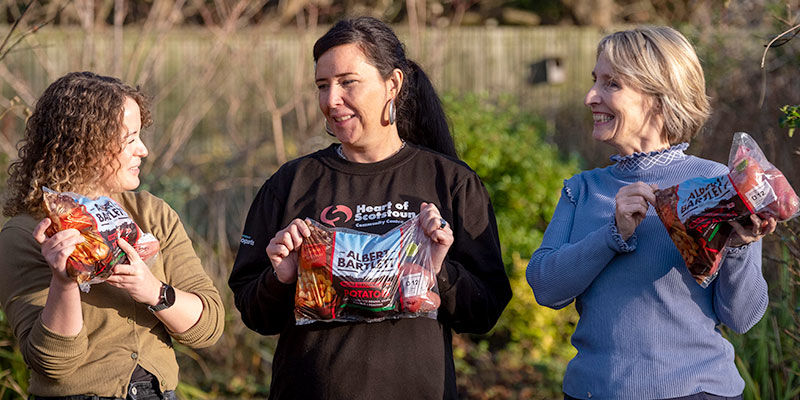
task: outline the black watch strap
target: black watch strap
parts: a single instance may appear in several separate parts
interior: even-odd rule
[[[166,283],[162,282],[159,299],[159,303],[153,306],[148,306],[148,308],[151,312],[155,312],[160,311],[167,309],[172,306],[175,302],[175,293],[174,288]]]

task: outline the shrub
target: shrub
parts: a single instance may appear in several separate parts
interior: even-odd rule
[[[555,398],[561,396],[561,381],[566,363],[575,353],[568,340],[578,319],[573,307],[559,311],[538,306],[525,278],[525,269],[530,256],[540,243],[545,229],[555,209],[564,180],[578,171],[578,160],[561,156],[556,148],[543,140],[544,120],[519,109],[514,99],[507,97],[492,99],[487,96],[472,95],[460,98],[444,96],[443,101],[450,120],[459,154],[480,176],[490,195],[496,215],[502,249],[514,296],[490,337],[474,335],[457,337],[454,351],[461,393],[468,398]]]

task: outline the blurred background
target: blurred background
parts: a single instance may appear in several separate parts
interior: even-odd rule
[[[800,30],[800,0],[405,0],[90,0],[52,1],[6,0],[0,6],[0,191],[4,191],[8,165],[15,157],[26,119],[45,86],[69,71],[90,70],[139,85],[153,97],[154,124],[144,136],[151,153],[143,165],[141,188],[164,198],[179,212],[198,253],[227,303],[226,333],[215,347],[198,351],[178,346],[182,399],[267,398],[276,337],[263,337],[243,327],[226,283],[246,212],[256,191],[281,163],[329,145],[317,103],[311,49],[315,40],[337,20],[348,15],[371,15],[391,23],[413,57],[430,75],[444,101],[460,155],[482,176],[495,206],[507,270],[515,296],[496,328],[489,335],[456,335],[454,345],[460,392],[464,399],[561,399],[561,376],[574,351],[568,340],[578,318],[573,306],[555,312],[537,305],[523,275],[528,259],[538,245],[557,202],[563,180],[581,169],[606,166],[614,149],[591,140],[591,115],[582,100],[590,85],[597,41],[609,32],[640,24],[666,24],[681,30],[698,49],[715,113],[688,151],[726,164],[733,132],[746,131],[757,140],[767,156],[799,189],[800,127],[800,38],[791,40]],[[737,365],[746,381],[745,399],[800,399],[800,264],[799,223],[789,222],[768,238],[764,254],[764,273],[769,281],[771,304],[763,320],[744,336],[721,329],[736,347]],[[28,374],[8,325],[0,310],[0,399],[25,397]]]

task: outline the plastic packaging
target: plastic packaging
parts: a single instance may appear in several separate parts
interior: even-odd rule
[[[752,226],[750,215],[756,214],[763,218],[771,216],[781,222],[796,217],[800,208],[800,200],[782,173],[768,161],[755,141],[747,133],[737,132],[734,136],[728,163],[729,174],[708,178],[693,178],[674,186],[656,191],[656,210],[695,280],[703,287],[707,287],[717,275],[721,261],[730,247],[730,238],[735,232],[729,221],[736,221],[748,229]]]
[[[52,223],[44,233],[49,237],[60,231],[67,229],[77,229],[86,240],[79,244],[67,260],[67,273],[76,279],[82,292],[89,292],[91,284],[103,282],[110,276],[115,265],[128,262],[127,257],[117,243],[117,238],[122,237],[135,248],[140,257],[149,265],[154,261],[160,247],[156,238],[151,233],[143,234],[139,228],[120,205],[108,197],[100,197],[94,200],[71,192],[59,193],[43,186],[43,200]]]
[[[386,319],[426,317],[435,319],[440,301],[436,279],[430,256],[431,240],[423,233],[418,216],[382,235],[376,235],[343,228],[329,228],[311,219],[306,219],[312,235],[304,240],[299,252],[298,275],[295,298],[295,315],[297,324],[301,325],[319,321],[363,321],[374,322]]]

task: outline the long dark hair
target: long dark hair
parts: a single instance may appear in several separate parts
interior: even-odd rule
[[[26,123],[25,136],[20,144],[18,159],[9,166],[8,190],[2,214],[9,217],[25,212],[37,217],[44,215],[41,186],[45,186],[58,191],[81,191],[90,189],[106,174],[109,158],[122,150],[123,144],[120,134],[123,128],[123,111],[126,98],[132,98],[140,107],[142,128],[147,127],[152,123],[149,107],[149,100],[139,89],[126,85],[119,79],[87,72],[72,72],[58,79],[47,88],[38,100],[32,114]]]
[[[383,78],[388,79],[395,67],[403,72],[405,79],[401,89],[396,98],[398,132],[402,139],[453,157],[457,157],[455,147],[441,102],[430,80],[418,64],[406,58],[405,47],[388,25],[377,19],[370,17],[358,17],[339,21],[314,44],[313,55],[315,62],[328,50],[337,46],[354,43],[360,47],[370,64],[376,67]]]

